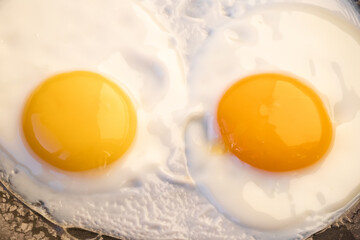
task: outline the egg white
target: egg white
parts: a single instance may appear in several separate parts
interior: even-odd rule
[[[81,227],[109,235],[134,239],[255,239],[269,239],[271,234],[246,228],[230,215],[206,194],[204,198],[205,187],[199,191],[194,184],[195,178],[191,167],[189,176],[183,147],[182,122],[190,118],[187,108],[182,110],[187,99],[186,92],[194,88],[193,81],[189,81],[188,90],[184,87],[182,62],[196,62],[197,50],[204,44],[203,40],[213,34],[220,25],[240,17],[249,10],[264,4],[268,1],[254,1],[200,0],[162,1],[142,0],[140,6],[131,1],[101,0],[72,1],[68,0],[37,0],[26,2],[18,0],[1,0],[0,5],[0,58],[2,62],[0,84],[0,122],[1,130],[0,138],[0,175],[14,193],[39,212],[63,226]],[[136,139],[126,158],[105,171],[105,175],[99,174],[84,176],[56,171],[30,158],[23,158],[25,149],[21,145],[19,116],[26,97],[42,80],[56,73],[78,69],[94,71],[104,75],[125,89],[135,103],[139,121]],[[306,1],[312,4],[322,5],[338,11],[354,20],[351,8],[341,8],[338,1]],[[210,123],[208,127],[206,141],[217,136]],[[298,232],[290,229],[287,236],[299,238]],[[189,105],[202,108],[203,105],[193,99]],[[182,61],[173,47],[180,49],[180,55],[187,58]],[[162,25],[166,25],[176,38],[166,32]],[[211,111],[204,120],[212,123]],[[202,154],[204,145],[200,142],[198,154]],[[314,227],[308,227],[309,233],[314,231]],[[278,235],[274,231],[273,238],[278,239]],[[142,152],[136,152],[140,146]]]
[[[213,32],[198,54],[191,67],[189,78],[190,105],[199,107],[194,110],[194,119],[189,122],[185,134],[186,154],[190,174],[203,194],[222,212],[228,217],[246,228],[264,232],[259,235],[259,239],[287,239],[312,232],[339,216],[345,207],[352,203],[357,198],[360,187],[360,177],[357,172],[360,168],[358,144],[360,140],[360,83],[357,79],[360,74],[360,69],[354,62],[360,62],[360,34],[357,27],[343,18],[322,8],[307,4],[293,3],[271,3],[250,11],[237,20],[233,20]],[[231,154],[219,154],[210,149],[221,138],[217,129],[216,116],[217,103],[226,90],[238,80],[252,74],[266,72],[278,72],[294,76],[313,88],[320,95],[329,111],[331,120],[334,124],[334,141],[329,153],[322,161],[306,169],[285,173],[271,173],[256,169],[242,162]]]
[[[179,138],[174,132],[171,113],[181,104],[185,83],[181,61],[174,47],[172,38],[137,2],[110,0],[103,1],[93,0],[80,1],[64,0],[37,0],[26,2],[19,0],[1,1],[0,14],[0,59],[2,63],[0,81],[0,167],[3,178],[12,190],[25,201],[36,205],[41,213],[66,226],[86,227],[110,234],[125,235],[126,230],[137,232],[137,227],[126,227],[128,223],[132,224],[143,216],[140,212],[134,213],[130,210],[123,212],[128,200],[131,196],[124,197],[130,189],[130,194],[137,191],[147,197],[143,188],[147,178],[155,177],[159,170],[174,153],[172,147]],[[21,120],[24,106],[32,91],[46,79],[56,74],[76,70],[86,70],[99,73],[119,85],[131,98],[135,106],[138,121],[136,137],[131,147],[123,157],[111,165],[103,168],[81,173],[68,172],[57,169],[37,159],[27,147],[22,136]],[[146,208],[138,207],[136,212]]]

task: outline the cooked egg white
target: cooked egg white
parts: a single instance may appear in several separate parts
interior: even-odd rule
[[[0,80],[0,129],[1,169],[4,177],[12,190],[28,203],[35,204],[40,212],[66,226],[79,226],[118,235],[125,234],[126,225],[120,221],[135,223],[129,218],[140,219],[144,215],[123,209],[132,196],[124,197],[130,189],[144,193],[145,179],[156,174],[161,166],[173,155],[172,142],[179,139],[174,133],[171,113],[183,103],[182,96],[185,88],[182,64],[174,47],[172,37],[140,6],[130,1],[59,1],[35,0],[27,3],[16,1],[2,1],[0,11],[0,21],[3,26],[0,31],[0,58],[3,63]],[[134,225],[129,231],[139,231]]]
[[[360,61],[360,35],[358,29],[350,23],[336,15],[321,8],[307,5],[283,3],[265,6],[249,12],[239,19],[226,24],[211,35],[193,63],[189,77],[190,97],[193,105],[199,106],[194,111],[194,119],[189,122],[185,135],[186,153],[190,174],[203,194],[222,212],[232,220],[251,229],[262,230],[261,234],[254,234],[261,239],[283,239],[294,238],[309,231],[313,232],[341,214],[343,208],[348,205],[358,196],[360,181],[357,171],[360,167],[358,159],[358,142],[360,98],[359,68],[353,63]],[[300,93],[290,88],[292,83],[271,82],[272,78],[279,80],[289,76],[308,86],[320,100],[327,123],[322,120],[318,122],[314,111],[303,107],[316,99],[306,101]],[[290,157],[300,157],[302,164],[310,159],[321,158],[318,162],[298,168],[294,166],[296,159]],[[326,142],[316,143],[318,134],[328,134]],[[290,118],[280,112],[281,107],[288,110]],[[304,137],[309,139],[302,150],[300,145]],[[322,154],[313,149],[319,147],[328,149]],[[268,94],[269,98],[260,98],[264,94]],[[255,86],[261,82],[257,91]],[[266,84],[271,84],[268,90]],[[296,135],[287,137],[291,133]],[[314,148],[310,144],[317,144]]]
[[[358,41],[353,27],[324,10],[299,6],[266,9],[266,1],[214,1],[160,1],[144,0],[139,2],[110,0],[36,0],[29,2],[17,0],[1,0],[0,5],[0,117],[0,175],[7,185],[17,196],[39,212],[64,227],[72,226],[85,228],[112,236],[139,239],[274,239],[302,238],[314,232],[319,226],[340,215],[339,209],[355,196],[358,186],[357,175],[349,179],[358,168],[353,164],[357,140],[347,141],[358,129],[356,109],[348,102],[356,102],[358,83],[347,78],[358,74],[358,69],[342,65],[350,60],[357,62]],[[323,161],[308,169],[280,175],[257,170],[241,162],[230,154],[225,154],[216,147],[220,136],[216,128],[216,107],[225,91],[238,79],[265,71],[291,75],[310,87],[320,98],[330,118],[334,131],[327,164]],[[77,168],[61,169],[39,155],[25,136],[23,125],[26,107],[33,95],[48,81],[63,75],[78,76],[78,71],[95,76],[125,99],[125,106],[132,106],[137,119],[122,125],[135,127],[135,133],[124,153],[111,163],[86,170]],[[328,8],[355,21],[353,9],[336,1],[309,1],[304,2]],[[338,51],[339,45],[326,38],[315,43],[311,40],[334,34],[347,43]],[[106,118],[101,113],[98,119],[108,119],[105,129],[110,135],[113,122],[119,120]],[[347,180],[340,182],[328,178],[338,176],[338,172],[346,172]],[[70,95],[75,98],[88,93],[79,84],[79,94]],[[337,155],[350,164],[338,166]],[[299,36],[310,40],[307,47],[298,40]],[[318,28],[325,33],[310,37]],[[188,121],[185,137],[186,150],[182,131]],[[186,70],[190,70],[187,86],[185,84]],[[56,157],[66,159],[68,153],[64,152]],[[297,41],[296,48],[288,41]],[[334,59],[333,64],[329,65],[327,59]],[[55,96],[61,96],[61,91],[55,91]],[[288,21],[299,26],[294,29]],[[292,54],[283,53],[284,47]],[[290,57],[297,60],[293,66]],[[304,198],[302,194],[309,194],[310,198]],[[345,82],[339,84],[342,75]],[[61,133],[62,128],[54,128]],[[183,62],[192,64],[183,66]],[[338,189],[344,189],[340,195]]]

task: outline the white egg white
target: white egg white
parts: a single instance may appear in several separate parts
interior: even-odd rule
[[[77,1],[67,0],[36,0],[27,2],[12,0],[1,2],[0,13],[0,59],[2,63],[0,81],[0,153],[2,174],[12,190],[28,203],[34,203],[41,207],[38,210],[63,225],[89,228],[109,234],[126,235],[126,231],[142,234],[135,225],[138,219],[144,219],[144,211],[147,207],[130,200],[137,190],[142,197],[149,197],[145,190],[146,178],[157,176],[158,169],[174,154],[173,142],[180,141],[179,137],[174,133],[171,113],[182,104],[185,86],[182,64],[177,52],[174,48],[172,38],[140,5],[131,1],[104,0]],[[109,166],[83,173],[68,172],[53,168],[43,161],[39,161],[27,147],[22,136],[21,118],[25,103],[34,89],[46,79],[58,73],[67,72],[75,70],[86,70],[99,73],[117,84],[127,92],[135,106],[138,120],[136,137],[130,149],[119,161]],[[134,208],[136,213],[126,209]],[[137,201],[143,201],[138,196]],[[136,208],[131,205],[138,204]]]
[[[201,192],[222,212],[231,219],[251,231],[262,231],[254,234],[260,239],[285,239],[300,238],[316,231],[336,218],[357,198],[360,187],[360,176],[357,172],[360,168],[358,143],[360,134],[360,84],[358,80],[360,69],[355,63],[360,61],[360,29],[341,15],[313,5],[305,4],[293,1],[295,3],[270,3],[261,7],[255,8],[236,20],[231,21],[212,33],[194,61],[189,75],[190,97],[191,105],[198,105],[199,109],[195,111],[196,115],[188,124],[185,134],[186,153],[190,174]],[[306,169],[285,173],[271,173],[256,169],[242,162],[231,154],[220,154],[211,150],[213,143],[220,139],[216,121],[216,109],[219,99],[232,84],[248,75],[267,72],[277,72],[294,76],[313,88],[323,99],[334,125],[334,142],[328,154],[322,161]]]
[[[354,37],[352,27],[325,14],[315,17],[320,11],[306,10],[298,12],[315,21],[323,32],[318,37],[335,34],[348,43],[342,50],[337,50],[338,45],[328,52],[328,59],[336,59],[331,67],[325,63],[319,67],[309,63],[293,69],[290,61],[283,62],[283,53],[274,58],[269,51],[265,57],[253,43],[270,36],[279,16],[272,17],[277,11],[289,19],[297,19],[283,14],[293,12],[293,8],[269,9],[266,21],[262,23],[256,16],[253,22],[249,20],[253,15],[263,16],[264,11],[254,11],[277,1],[182,0],[178,1],[58,0],[1,0],[0,5],[0,130],[0,175],[14,193],[39,212],[63,226],[76,226],[114,236],[136,239],[262,239],[301,238],[315,231],[315,227],[306,225],[311,222],[318,223],[341,214],[335,211],[356,195],[359,177],[352,174],[359,168],[350,161],[356,161],[352,152],[358,140],[347,142],[348,136],[357,131],[357,114],[353,114],[353,106],[344,112],[341,104],[334,107],[344,96],[356,96],[359,85],[355,80],[348,82],[348,77],[357,74],[359,70],[342,66],[351,58],[354,64],[358,46],[344,35]],[[337,151],[332,160],[340,156],[349,163],[341,169],[335,160],[308,170],[275,177],[253,169],[230,156],[220,156],[225,163],[219,165],[220,155],[214,156],[209,151],[210,142],[218,137],[213,117],[219,97],[234,79],[262,70],[287,71],[305,80],[316,79],[311,85],[329,101],[328,105],[337,127],[333,153],[336,146],[347,151]],[[121,161],[99,172],[95,171],[83,174],[77,174],[59,171],[35,159],[25,146],[21,134],[21,115],[24,104],[31,91],[45,79],[54,74],[74,70],[86,70],[98,72],[118,84],[129,94],[137,109],[138,129],[136,138],[131,148]],[[336,1],[320,1],[301,0],[293,2],[305,2],[330,9],[356,23],[352,8]],[[345,182],[329,180],[329,175],[348,171]],[[282,41],[289,38],[287,30],[299,35],[295,30],[305,26],[301,23],[293,29],[286,23]],[[297,39],[296,46],[306,50],[299,55],[313,58],[313,48],[305,48]],[[242,189],[247,196],[233,198],[231,194],[241,190],[237,184],[245,184]],[[329,32],[330,27],[339,25],[348,33]],[[316,53],[321,64],[326,44]],[[269,208],[279,209],[278,199],[286,206],[274,214]],[[243,220],[239,207],[249,214],[249,219]],[[289,206],[289,195],[295,198],[296,207]],[[341,74],[345,77],[343,88],[338,88]],[[337,191],[344,188],[345,196],[340,199]],[[237,54],[244,51],[247,57],[239,59]],[[203,119],[192,120],[194,112]],[[256,62],[256,55],[262,56],[264,61]],[[304,199],[303,193],[317,194]],[[296,225],[306,216],[305,225]],[[343,56],[345,50],[347,54],[341,61],[335,56]],[[329,82],[317,74],[329,76]],[[312,75],[311,65],[316,69],[316,75]],[[343,94],[346,89],[356,95]],[[232,203],[240,198],[242,205]],[[189,73],[187,87],[185,81],[188,69]],[[189,120],[184,137],[182,131]],[[259,224],[254,224],[256,217],[260,217]],[[301,231],[294,230],[294,226],[301,226]],[[353,45],[352,56],[347,55]],[[289,227],[284,223],[291,218]],[[267,226],[269,219],[276,220]],[[223,71],[226,66],[233,71]],[[337,203],[327,208],[329,202]],[[329,37],[325,37],[324,42],[328,43]],[[259,49],[268,49],[260,44]],[[322,177],[315,177],[315,171]],[[241,174],[247,178],[238,179]],[[257,37],[257,32],[265,35]]]

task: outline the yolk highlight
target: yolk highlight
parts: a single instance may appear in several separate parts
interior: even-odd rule
[[[257,168],[275,172],[296,170],[313,164],[322,158],[327,151],[332,141],[332,125],[327,112],[319,96],[310,88],[294,78],[279,74],[261,74],[250,76],[237,82],[227,90],[219,102],[217,114],[217,119],[221,135],[227,149],[241,160]]]
[[[105,167],[120,158],[129,148],[134,139],[137,125],[136,113],[133,105],[126,93],[115,84],[99,74],[85,71],[75,71],[56,75],[46,80],[33,92],[26,105],[23,116],[23,130],[24,136],[31,150],[43,160],[60,169],[70,171],[82,171]]]

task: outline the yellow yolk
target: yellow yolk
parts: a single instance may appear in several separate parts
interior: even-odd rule
[[[72,171],[82,171],[105,167],[120,158],[129,148],[134,139],[137,123],[136,113],[133,105],[126,93],[115,84],[99,74],[85,71],[76,71],[56,75],[48,79],[33,92],[26,105],[23,116],[23,130],[24,136],[29,146],[35,154],[48,163],[63,170]]]
[[[296,79],[288,76],[277,74],[260,74],[247,77],[239,81],[229,88],[221,99],[218,106],[217,119],[221,135],[227,149],[241,160],[257,168],[269,171],[289,171],[303,168],[315,163],[325,155],[332,141],[332,126],[327,112],[320,98],[313,90]]]

